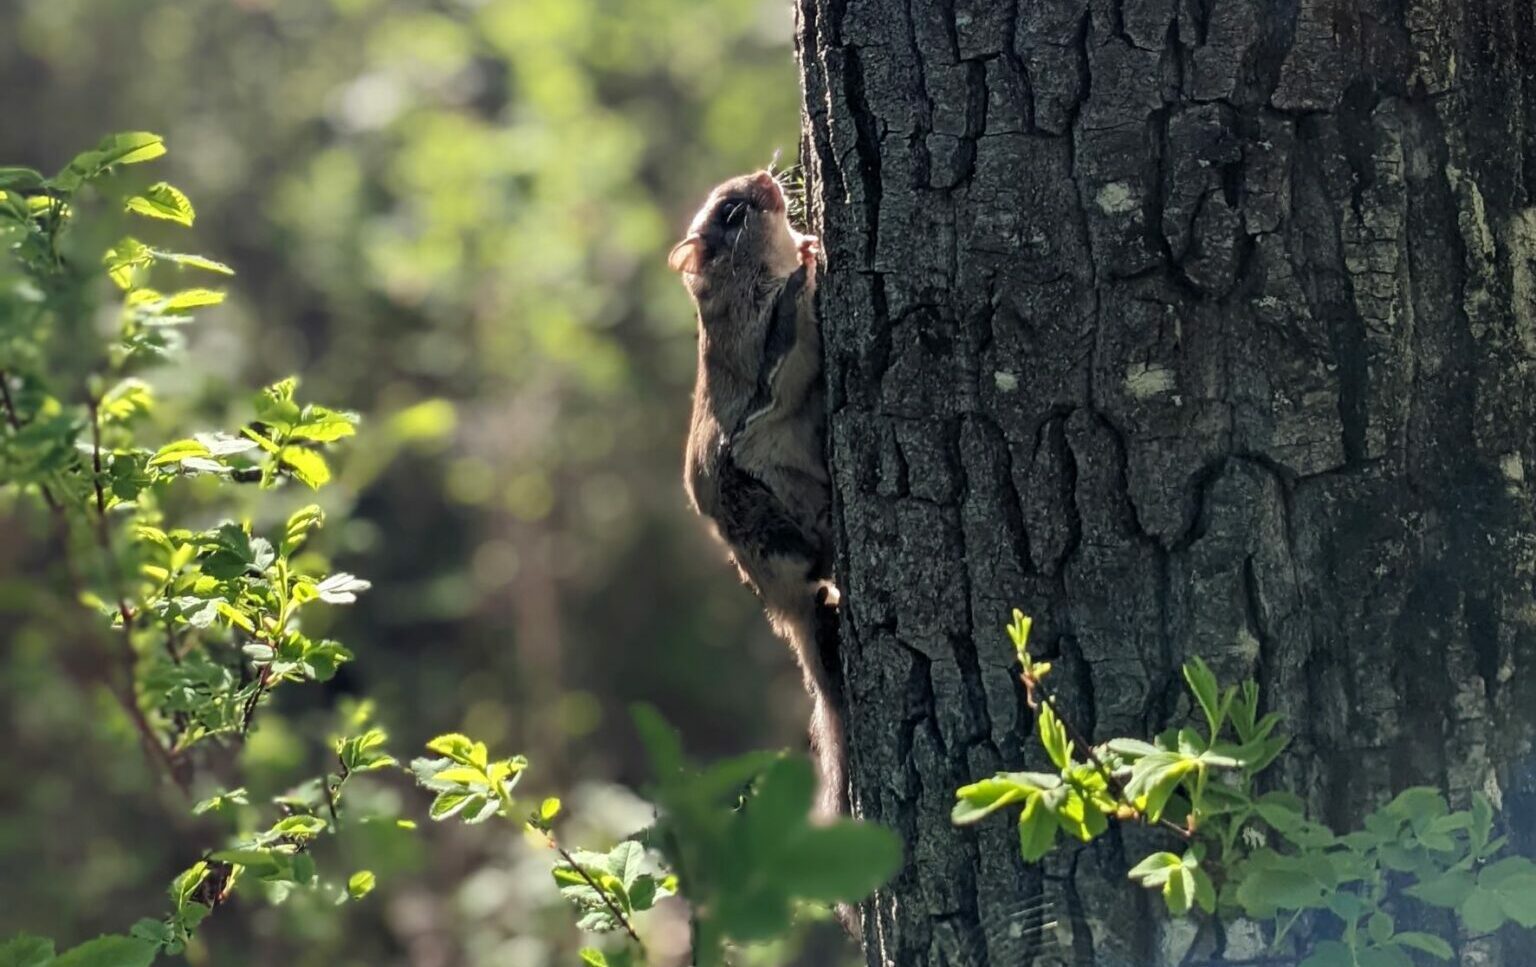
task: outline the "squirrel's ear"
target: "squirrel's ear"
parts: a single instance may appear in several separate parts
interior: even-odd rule
[[[668,266],[675,271],[693,274],[697,274],[701,266],[703,245],[701,236],[697,233],[691,233],[673,248],[668,259]]]

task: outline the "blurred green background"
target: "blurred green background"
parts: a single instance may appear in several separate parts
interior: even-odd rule
[[[189,363],[156,379],[193,429],[227,426],[252,387],[296,371],[306,398],[362,412],[363,436],[342,456],[332,509],[353,518],[325,535],[339,566],[374,580],[374,589],[331,629],[358,657],[327,691],[285,696],[242,755],[253,801],[319,769],[327,735],[354,695],[375,698],[395,752],[409,756],[432,734],[457,729],[533,760],[535,788],[564,795],[587,846],[646,824],[649,812],[631,791],[647,778],[626,710],[636,699],[656,703],[703,758],[764,746],[802,747],[806,709],[792,662],[686,506],[678,481],[695,352],[691,307],[663,261],[694,207],[716,180],[795,152],[798,124],[789,3],[759,0],[0,0],[0,162],[53,170],[112,130],[163,133],[172,151],[155,172],[192,196],[199,219],[176,244],[234,265],[230,299],[195,329]],[[99,691],[59,674],[62,648],[22,582],[49,558],[45,530],[18,516],[0,517],[0,924],[0,937],[24,928],[71,943],[160,913],[165,882],[220,836],[153,781],[131,736]],[[367,846],[381,886],[369,900],[333,914],[300,897],[276,910],[247,897],[212,918],[192,962],[225,965],[527,965],[573,963],[578,939],[548,880],[548,859],[492,827],[457,830],[424,826]],[[407,816],[423,817],[425,800],[404,784],[373,789]],[[761,962],[827,962],[830,955],[762,952]],[[38,769],[67,743],[69,772]]]

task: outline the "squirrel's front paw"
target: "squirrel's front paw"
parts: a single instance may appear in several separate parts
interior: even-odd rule
[[[813,266],[821,254],[818,236],[800,236],[798,243],[798,251],[802,265]]]
[[[817,588],[816,601],[819,606],[831,609],[837,609],[841,600],[841,594],[838,588],[828,581]]]

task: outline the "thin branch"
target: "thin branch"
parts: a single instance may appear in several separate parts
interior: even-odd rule
[[[630,921],[611,899],[609,895],[555,838],[547,829],[545,835],[550,845],[567,864],[572,867],[585,883],[596,892],[610,913],[623,928],[639,948],[642,958],[645,958],[645,945],[634,929]]]
[[[113,549],[105,493],[102,483],[103,472],[98,399],[92,398],[87,401],[91,429],[92,447],[93,488],[96,508],[95,533],[113,589],[121,624],[121,659],[126,677],[124,688],[117,692],[118,700],[133,722],[144,744],[153,751],[171,779],[186,796],[190,791],[186,780],[181,774],[174,755],[160,739],[139,706],[135,693],[136,669],[138,657],[132,642],[135,614],[122,590],[122,583]]]
[[[345,783],[351,772],[343,761],[334,788],[331,784],[329,774],[322,776],[322,788],[325,794],[326,804],[331,818],[333,831],[339,830],[340,826],[338,811],[338,799],[341,788]]]
[[[259,676],[256,689],[247,702],[243,710],[240,734],[243,739],[248,735],[256,709],[261,699],[269,687],[269,679],[266,666],[259,666],[258,671]]]
[[[0,401],[3,405],[7,420],[13,431],[19,433],[25,425],[20,418],[9,388],[10,374],[4,370],[0,370]],[[55,513],[62,511],[62,507],[58,500],[45,484],[39,483],[39,489],[45,502],[51,511]]]

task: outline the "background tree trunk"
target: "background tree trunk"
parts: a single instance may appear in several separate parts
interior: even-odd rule
[[[1342,829],[1391,791],[1418,782],[1491,792],[1524,853],[1536,851],[1536,782],[1530,745],[1536,718],[1536,528],[1529,489],[1536,476],[1536,21],[1526,0],[799,0],[811,217],[829,258],[820,298],[827,342],[852,780],[857,812],[896,827],[909,843],[909,866],[870,906],[865,938],[870,964],[1021,964],[1031,903],[1042,895],[1069,929],[1053,957],[1116,966],[1174,962],[1189,935],[1155,925],[1148,900],[1126,881],[1127,856],[1157,840],[1141,829],[1025,867],[1008,819],[958,831],[948,819],[957,785],[1038,759],[1003,627],[1011,606],[1030,612],[1070,714],[1097,738],[1148,734],[1189,713],[1177,667],[1201,654],[1226,681],[1255,676],[1295,737],[1273,780],[1306,796],[1322,818]],[[1523,964],[1495,938],[1465,945],[1466,963]]]

